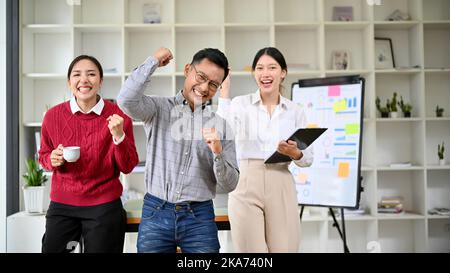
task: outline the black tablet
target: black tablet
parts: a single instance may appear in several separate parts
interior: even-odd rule
[[[310,145],[321,135],[328,129],[326,128],[303,128],[296,130],[296,132],[289,137],[288,140],[292,140],[296,142],[299,149],[304,150]],[[288,156],[280,154],[277,150],[263,163],[267,164],[269,163],[273,163],[288,162],[293,160]]]

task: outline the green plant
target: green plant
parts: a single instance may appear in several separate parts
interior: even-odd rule
[[[445,149],[444,146],[444,142],[442,142],[442,146],[438,144],[438,155],[440,160],[443,160],[444,158],[444,153]]]
[[[377,109],[382,115],[385,114],[387,115],[389,112],[389,99],[386,107],[383,107],[382,108],[380,99],[377,95],[376,101],[376,105]]]
[[[436,116],[438,117],[442,117],[443,115],[444,109],[439,107],[437,104],[436,111]]]
[[[398,93],[394,92],[392,100],[389,104],[390,108],[389,107],[390,111],[391,112],[396,112],[398,111],[397,106],[397,94]]]
[[[47,180],[47,178],[45,174],[44,173],[43,169],[40,168],[38,163],[34,160],[33,159],[29,159],[26,163],[26,172],[23,176],[26,182],[26,186],[31,187],[40,186],[44,185]]]
[[[412,105],[408,103],[404,103],[402,96],[401,95],[399,103],[398,104],[403,113],[411,113],[412,107]]]

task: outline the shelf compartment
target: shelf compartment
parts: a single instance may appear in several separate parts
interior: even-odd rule
[[[308,234],[308,236],[302,236],[301,241],[300,248],[299,252],[306,253],[316,253],[325,251],[326,245],[322,243],[326,241],[327,233],[327,222],[323,221],[305,221],[308,217],[304,216],[302,220],[301,226],[302,234]]]
[[[450,169],[446,170],[427,170],[427,212],[428,217],[436,215],[430,215],[428,212],[430,209],[441,208],[450,208]]]
[[[270,23],[271,19],[270,11],[271,9],[269,0],[224,0],[225,8],[225,23]]]
[[[398,8],[401,12],[405,12],[409,14],[412,20],[421,20],[421,8],[422,0],[398,0],[394,1],[383,1],[381,5],[374,5],[374,21],[387,21],[386,18],[393,12]]]
[[[144,24],[143,13],[143,5],[150,2],[147,0],[125,0],[125,18],[124,22],[128,24]],[[161,24],[170,24],[174,23],[174,0],[152,0],[151,3],[159,4],[160,10]],[[159,24],[149,24],[152,25],[161,25]]]
[[[72,59],[72,51],[71,36],[70,32],[66,33],[67,32],[51,32],[32,30],[34,31],[23,31],[23,43],[30,46],[24,46],[22,51],[23,73],[36,73],[65,74],[68,66]]]
[[[425,73],[425,92],[426,114],[427,117],[436,117],[436,108],[438,104],[440,108],[444,108],[443,117],[448,119],[450,116],[450,94],[449,90],[450,82],[450,78],[448,74],[442,73]]]
[[[274,1],[274,18],[275,22],[319,22],[320,13],[318,7],[319,1],[315,0],[286,0],[282,1]]]
[[[55,0],[42,0],[38,1],[34,0],[23,0],[21,6],[23,7],[22,12],[23,24],[72,24],[72,7],[65,2],[67,1]]]
[[[71,97],[71,93],[67,85],[67,79],[38,79],[26,78],[22,80],[22,90],[24,98],[23,103],[23,123],[38,122],[42,122],[45,112],[50,108],[67,100]]]
[[[375,25],[375,37],[384,38],[390,38],[392,41],[393,51],[395,62],[395,67],[405,69],[411,69],[416,66],[423,67],[422,60],[422,51],[421,47],[422,43],[422,38],[421,25],[414,25],[408,29],[394,29],[386,28],[382,25],[380,26]]]
[[[450,13],[447,11],[450,11],[450,2],[447,0],[424,0],[422,1],[423,9],[423,19],[426,20],[434,20],[441,21],[450,20]]]
[[[397,217],[406,218],[414,218],[416,217],[423,218],[426,213],[425,202],[425,175],[423,170],[413,170],[409,171],[378,171],[378,183],[377,204],[383,198],[402,196],[404,200],[403,206],[404,214],[397,214],[377,213],[379,218],[392,219]]]
[[[228,58],[231,68],[235,71],[250,71],[254,56],[255,56],[258,50],[271,45],[269,31],[268,27],[249,28],[231,27],[226,27],[225,32],[225,52]]]
[[[320,41],[318,28],[308,29],[300,29],[299,27],[291,26],[275,26],[275,45],[283,54],[287,62],[289,72],[298,72],[300,73],[305,70],[320,70],[320,65],[319,48]],[[300,52],[308,52],[308,54],[297,54]],[[310,41],[307,43],[303,42],[305,41]]]
[[[405,220],[398,220],[378,221],[378,241],[380,244],[381,252],[386,253],[401,253],[422,252],[426,251],[426,230],[425,221],[421,219],[413,220],[403,219]]]
[[[148,29],[128,27],[125,30],[125,59],[126,61],[125,68],[128,74],[141,64],[158,49],[162,46],[166,47],[173,51],[174,51],[174,47],[172,37],[172,28],[164,28]],[[174,65],[174,61],[172,61],[167,65],[156,70],[159,73],[173,73],[175,70]]]
[[[377,124],[376,144],[377,158],[377,166],[381,167],[388,166],[392,163],[407,162],[411,162],[413,166],[424,166],[424,135],[424,126],[422,122],[418,121],[419,122],[385,123],[381,123]]]
[[[431,25],[429,26],[425,25],[424,30],[424,47],[425,69],[450,69],[450,54],[448,54],[450,47],[449,48],[450,40],[450,24],[443,26],[439,26]]]
[[[83,54],[94,56],[97,58],[102,65],[104,73],[116,74],[117,75],[123,73],[122,40],[122,32],[115,28],[82,28],[75,28],[75,55],[77,56]]]
[[[80,5],[74,5],[74,24],[123,24],[123,0],[83,0]]]
[[[433,252],[450,253],[450,219],[428,219],[428,251]]]
[[[347,237],[347,243],[349,250],[353,253],[367,253],[367,242],[377,241],[377,226],[375,220],[354,220],[348,221],[352,217],[345,218],[345,225]],[[333,220],[328,221],[328,233],[327,252],[336,253],[344,253],[343,243],[338,231],[333,225]],[[342,225],[339,217],[339,224],[342,231]]]
[[[350,54],[349,59],[349,65],[348,70],[363,70],[368,69],[371,62],[369,59],[369,53],[367,49],[372,47],[369,45],[371,28],[366,26],[364,29],[357,29],[353,30],[349,29],[342,29],[326,28],[325,31],[325,57],[324,55],[327,70],[333,70],[333,51],[346,51]],[[349,72],[344,70],[341,72]]]
[[[204,48],[215,48],[222,49],[222,44],[221,40],[222,34],[221,30],[219,28],[201,27],[196,28],[176,28],[175,32],[176,37],[175,46],[175,54],[176,72],[183,72],[185,65],[191,63],[193,56],[200,50]]]
[[[448,152],[450,145],[450,122],[427,122],[426,127],[426,153],[427,165],[438,165],[439,161],[437,152],[438,144],[445,143],[446,149],[445,153],[445,157],[444,157],[448,164],[450,164],[449,156],[450,152]]]
[[[338,6],[348,6],[353,7],[353,21],[370,21],[372,16],[371,6],[364,1],[356,0],[325,0],[324,3],[324,21],[333,21],[333,7]]]
[[[219,24],[224,22],[222,7],[223,5],[223,0],[192,0],[188,1],[180,0],[176,0],[175,15],[175,22],[181,24]],[[195,10],[198,12],[186,12],[191,10]]]
[[[380,74],[376,74],[376,95],[380,98],[382,107],[386,105],[387,99],[392,100],[393,94],[395,91],[397,94],[397,101],[400,101],[401,97],[403,97],[404,103],[410,103],[412,106],[411,118],[399,119],[394,119],[395,120],[405,121],[412,120],[416,117],[424,117],[422,84],[423,80],[422,74],[388,74],[382,73]],[[399,115],[401,118],[403,114],[400,107],[397,105]],[[383,121],[390,121],[394,120],[384,118]],[[377,116],[381,116],[378,110],[377,111]],[[372,103],[376,103],[374,99]]]

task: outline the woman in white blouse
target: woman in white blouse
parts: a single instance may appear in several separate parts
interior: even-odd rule
[[[287,74],[287,64],[282,54],[277,48],[267,47],[258,51],[252,65],[252,72],[259,88],[255,93],[236,97],[230,100],[230,82],[229,75],[223,84],[219,100],[218,114],[227,119],[233,128],[236,138],[237,157],[240,167],[240,179],[237,187],[229,196],[228,211],[234,248],[238,252],[298,252],[300,240],[300,227],[297,196],[294,179],[288,168],[289,163],[264,164],[264,160],[268,158],[275,150],[292,158],[296,165],[303,167],[311,166],[313,159],[313,152],[311,147],[301,152],[294,141],[285,141],[296,129],[306,127],[306,118],[304,113],[298,105],[282,96],[282,83]]]

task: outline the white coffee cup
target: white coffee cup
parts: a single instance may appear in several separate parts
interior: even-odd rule
[[[64,147],[63,150],[63,158],[68,162],[75,162],[79,159],[80,155],[80,147],[76,146],[71,146],[67,147]]]

